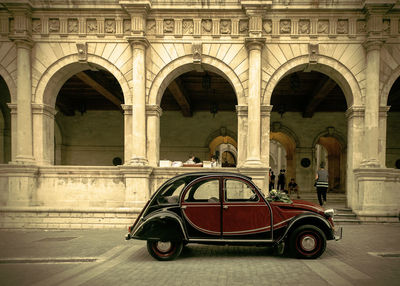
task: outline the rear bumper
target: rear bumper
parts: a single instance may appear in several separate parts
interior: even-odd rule
[[[335,229],[334,234],[334,239],[337,241],[342,239],[343,233],[343,228],[341,227],[339,227]]]

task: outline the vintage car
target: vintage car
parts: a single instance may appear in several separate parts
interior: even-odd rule
[[[134,223],[129,229],[126,239],[136,239],[147,240],[147,248],[150,255],[159,260],[171,260],[179,256],[183,246],[189,243],[251,245],[261,246],[266,245],[274,246],[279,253],[288,253],[299,258],[317,258],[326,250],[326,240],[341,239],[342,235],[341,227],[335,231],[333,220],[334,210],[325,210],[318,205],[302,200],[291,201],[287,196],[274,192],[275,196],[270,195],[265,197],[259,188],[252,182],[251,178],[240,174],[221,172],[199,172],[180,175],[167,181],[154,193],[141,212]]]

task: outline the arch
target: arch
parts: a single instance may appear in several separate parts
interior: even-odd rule
[[[160,105],[162,97],[166,88],[167,88],[171,81],[182,74],[196,69],[193,63],[193,55],[188,55],[176,59],[164,66],[155,77],[149,91],[148,105]],[[232,69],[232,68],[220,60],[209,56],[204,55],[202,58],[202,67],[223,77],[230,83],[234,90],[238,101],[238,105],[242,105],[245,104],[245,92],[242,84],[239,78]]]
[[[312,144],[313,148],[316,146],[320,137],[332,137],[338,140],[343,150],[346,150],[347,143],[345,137],[333,127],[327,127],[327,128],[316,135],[313,140]]]
[[[400,66],[399,66],[394,70],[392,71],[391,75],[385,83],[382,89],[380,99],[380,106],[387,106],[390,91],[392,87],[395,82],[400,76]]]
[[[329,57],[319,55],[318,59],[318,63],[312,66],[312,70],[315,71],[320,72],[332,78],[341,88],[345,96],[348,108],[354,105],[361,105],[361,90],[357,80],[348,68],[338,61]],[[270,104],[273,91],[281,79],[291,73],[304,70],[307,65],[309,65],[309,55],[303,55],[290,60],[285,63],[275,71],[268,82],[267,87],[264,91],[262,101],[266,105]]]
[[[86,64],[80,63],[76,54],[72,55],[69,55],[60,59],[52,64],[42,75],[34,92],[34,102],[48,105],[54,107],[55,105],[58,92],[66,81],[72,76],[77,73],[87,69],[93,69],[95,64],[96,67],[103,68],[112,74],[117,80],[120,85],[123,92],[124,100],[124,104],[131,104],[131,89],[129,84],[123,73],[112,63],[105,59],[93,54],[88,54],[88,60]]]
[[[271,131],[272,132],[279,132],[283,133],[288,136],[291,140],[293,140],[295,147],[297,147],[301,146],[300,143],[300,141],[296,133],[286,126],[281,124],[280,122],[274,122],[270,125],[272,126]],[[270,139],[272,139],[271,137]]]
[[[15,103],[17,101],[16,88],[16,84],[12,77],[9,73],[4,67],[0,65],[0,76],[2,77],[6,84],[9,90],[11,103]]]
[[[234,132],[226,128],[223,127],[213,132],[208,136],[204,145],[206,147],[208,147],[211,143],[216,138],[219,136],[227,136],[231,138],[237,142],[237,134]]]

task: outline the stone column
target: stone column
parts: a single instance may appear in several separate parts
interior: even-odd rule
[[[157,105],[146,105],[147,121],[147,145],[149,165],[153,167],[157,167],[160,157],[160,117],[162,114],[162,109]]]
[[[248,106],[248,133],[246,166],[261,166],[261,51],[265,43],[265,38],[246,38],[246,46],[249,52],[249,83]]]
[[[378,155],[378,159],[382,167],[386,167],[386,147],[387,127],[387,112],[389,111],[390,107],[391,106],[384,106],[379,108],[379,132],[380,132],[379,136]]]
[[[347,128],[348,132],[347,139],[348,140],[347,151],[346,189],[347,195],[347,206],[357,210],[358,206],[358,197],[356,193],[355,179],[354,174],[354,169],[358,167],[361,161],[362,157],[362,151],[360,147],[364,145],[363,143],[364,117],[365,107],[361,106],[352,106],[346,111],[347,123],[348,127]]]
[[[270,167],[269,157],[270,155],[270,118],[272,109],[272,105],[264,105],[262,106],[261,107],[261,161],[264,166],[266,166]]]
[[[367,65],[366,70],[366,84],[365,107],[366,105],[365,114],[365,123],[364,127],[365,135],[365,141],[369,144],[364,144],[365,152],[364,160],[361,162],[362,167],[379,167],[380,163],[378,159],[379,127],[379,85],[380,63],[380,48],[383,42],[377,41],[367,41],[365,45],[367,52],[367,56],[366,61]]]
[[[125,164],[129,163],[131,158],[132,158],[132,147],[133,143],[132,134],[132,105],[127,105],[123,104],[121,105],[124,111],[124,164]]]
[[[244,165],[246,157],[247,157],[247,132],[248,128],[247,119],[248,111],[248,107],[243,105],[236,105],[236,110],[238,118],[238,150],[237,167],[240,167]]]
[[[37,164],[42,165],[47,165],[54,164],[54,151],[55,153],[54,144],[54,119],[57,112],[54,108],[47,105],[41,104],[32,104],[33,117],[34,135],[34,154]]]
[[[132,92],[133,96],[132,103],[132,156],[129,163],[131,165],[147,165],[148,163],[146,149],[146,118],[145,101],[146,97],[145,92],[145,76],[146,71],[145,66],[145,53],[149,43],[145,37],[127,37],[128,40],[132,48]]]
[[[32,92],[31,67],[31,52],[33,44],[31,41],[24,39],[17,39],[15,42],[17,49],[17,132],[16,137],[17,146],[16,163],[25,164],[31,164],[35,161],[33,157],[32,116],[31,102]]]

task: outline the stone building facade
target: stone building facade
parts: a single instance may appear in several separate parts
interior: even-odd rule
[[[200,170],[194,167],[160,167],[160,159],[183,160],[191,153],[199,154],[202,160],[209,160],[219,142],[235,147],[235,167],[228,170],[249,175],[265,190],[268,182],[268,172],[274,159],[270,152],[270,140],[276,140],[284,147],[289,176],[294,176],[303,190],[311,192],[317,165],[316,145],[331,137],[340,150],[336,155],[338,184],[347,197],[347,204],[362,220],[398,221],[400,202],[400,165],[400,111],[390,111],[389,101],[395,103],[399,99],[400,57],[400,2],[393,1],[317,1],[295,0],[290,1],[208,0],[169,1],[163,0],[104,0],[70,1],[2,0],[0,6],[0,66],[1,116],[0,227],[74,227],[119,226],[127,224],[158,186],[166,179],[179,173]],[[339,86],[346,102],[345,111],[319,112],[309,118],[295,112],[275,111],[272,102],[274,92],[281,81],[295,72],[322,74]],[[181,117],[180,112],[161,108],[163,97],[177,78],[192,71],[213,73],[230,85],[235,103],[235,110],[215,112],[212,118],[209,112],[200,111],[187,118]],[[59,110],[57,103],[67,81],[74,76],[85,77],[86,70],[107,72],[119,85],[123,98],[108,96],[120,110],[106,111],[81,111],[81,115],[68,117]],[[106,96],[108,92],[86,77],[84,81]],[[330,89],[328,80],[316,96],[323,96],[323,88]],[[190,108],[181,96],[181,109]],[[121,162],[112,167],[112,158],[119,158]]]

